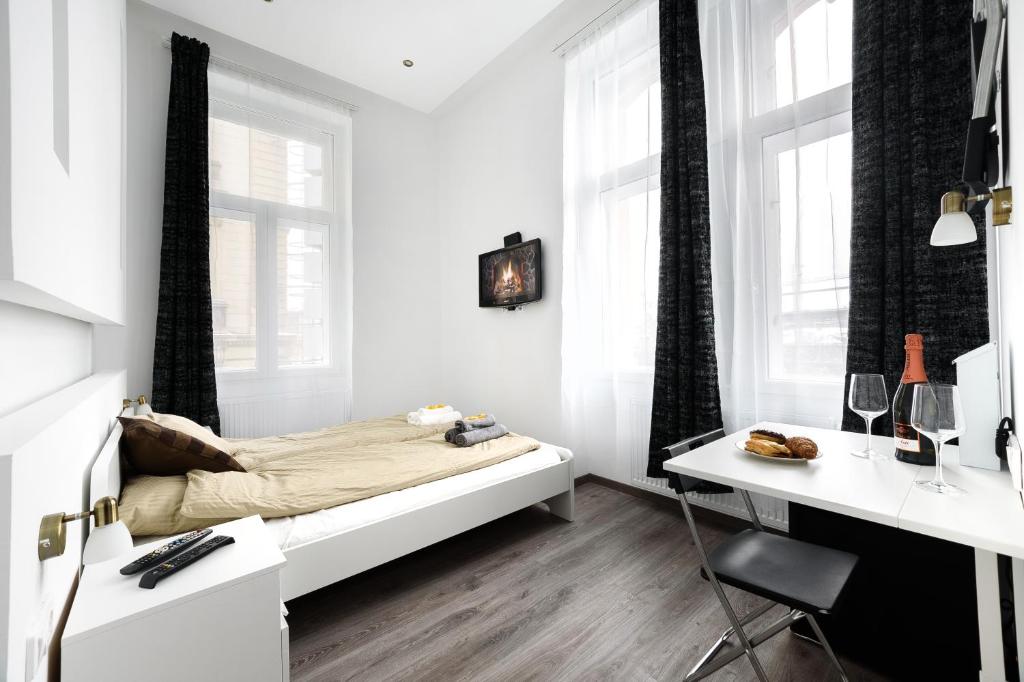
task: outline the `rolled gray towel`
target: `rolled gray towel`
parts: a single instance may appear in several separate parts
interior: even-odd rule
[[[444,435],[445,441],[451,443],[455,443],[455,438],[458,434],[462,432],[459,428],[453,428],[446,431]]]
[[[462,432],[470,430],[493,426],[495,425],[496,421],[492,414],[488,414],[484,417],[475,419],[463,419],[455,421],[455,428]]]
[[[508,429],[503,425],[499,424],[478,429],[473,429],[456,435],[454,441],[457,446],[465,447],[474,445],[503,436],[508,434]]]

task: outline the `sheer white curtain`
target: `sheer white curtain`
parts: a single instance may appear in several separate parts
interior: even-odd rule
[[[717,346],[724,421],[728,432],[762,419],[836,428],[841,420],[849,292],[852,0],[700,0],[701,34],[708,118],[709,180]]]
[[[657,1],[639,0],[565,54],[566,86],[564,117],[564,225],[563,258],[562,413],[566,444],[585,456],[591,472],[626,482],[634,478],[635,455],[641,453],[645,464],[648,444],[656,325],[660,183],[660,96]]]

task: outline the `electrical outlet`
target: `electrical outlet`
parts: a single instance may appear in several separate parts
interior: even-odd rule
[[[56,610],[52,599],[46,599],[37,613],[35,618],[26,631],[25,678],[25,682],[46,679],[47,675],[47,665],[49,644],[56,624]]]

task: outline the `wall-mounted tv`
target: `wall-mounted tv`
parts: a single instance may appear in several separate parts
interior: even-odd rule
[[[479,307],[512,307],[539,300],[542,296],[541,242],[539,238],[479,255]]]

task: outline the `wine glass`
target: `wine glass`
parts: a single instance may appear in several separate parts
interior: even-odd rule
[[[933,479],[927,482],[915,482],[915,486],[930,492],[951,495],[958,495],[966,492],[962,488],[945,482],[943,477],[941,453],[943,444],[963,434],[966,428],[958,387],[954,385],[922,383],[914,386],[913,402],[911,414],[911,425],[923,436],[933,441],[936,455],[935,472]]]
[[[871,448],[871,437],[872,423],[875,418],[887,412],[888,408],[888,400],[883,376],[879,374],[852,374],[848,400],[849,408],[865,420],[866,430],[866,445],[864,450],[851,452],[852,455],[868,459],[885,459]]]

